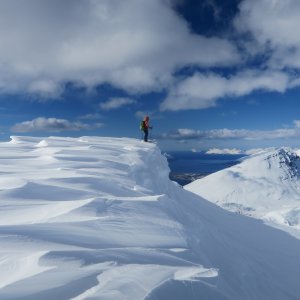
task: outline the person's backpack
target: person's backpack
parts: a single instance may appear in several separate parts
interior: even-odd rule
[[[145,128],[145,121],[141,121],[140,125],[140,129],[142,132]]]

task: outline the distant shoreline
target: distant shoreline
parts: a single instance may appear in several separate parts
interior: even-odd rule
[[[198,179],[200,179],[208,175],[208,174],[189,173],[188,173],[170,172],[169,176],[170,180],[175,181],[179,184],[183,186],[192,182]]]
[[[176,151],[168,153],[170,154],[167,157],[169,165],[171,171],[169,176],[172,181],[175,181],[179,184],[183,186],[206,176],[239,163],[240,158],[246,156],[244,155],[215,154],[210,154],[187,152],[186,151],[180,152],[181,151],[175,152]]]

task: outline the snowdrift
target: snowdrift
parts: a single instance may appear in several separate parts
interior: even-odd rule
[[[171,300],[194,299],[232,300],[249,299],[297,299],[300,294],[300,241],[281,231],[265,225],[261,221],[228,212],[194,194],[187,191],[168,179],[169,169],[165,158],[154,144],[143,143],[135,139],[99,138],[95,137],[67,138],[51,137],[47,138],[13,137],[10,142],[0,144],[0,299],[61,299],[156,299]]]
[[[262,219],[271,225],[287,231],[300,238],[300,158],[295,151],[289,148],[280,148],[278,149],[266,151],[249,157],[245,159],[239,164],[195,181],[190,184],[185,186],[185,189],[202,196],[228,210],[250,216]]]

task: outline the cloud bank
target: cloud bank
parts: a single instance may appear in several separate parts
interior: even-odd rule
[[[21,123],[15,124],[11,129],[12,132],[24,133],[44,131],[49,132],[75,131],[83,130],[87,130],[101,127],[103,124],[98,123],[93,125],[87,124],[80,122],[71,122],[65,119],[49,118],[40,117],[30,121],[26,121]]]
[[[174,10],[175,0],[153,0],[149,1],[133,0],[29,0],[25,1],[5,0],[0,2],[0,93],[29,93],[45,99],[50,98],[58,98],[62,95],[67,83],[71,82],[90,88],[107,83],[124,90],[131,95],[156,91],[166,91],[166,96],[159,108],[163,111],[174,111],[190,109],[203,109],[217,105],[219,100],[225,98],[236,99],[256,91],[270,91],[283,93],[288,89],[300,86],[300,80],[297,75],[300,67],[300,41],[297,29],[300,25],[300,4],[298,0],[244,0],[240,2],[239,12],[233,21],[233,32],[227,32],[226,38],[218,36],[207,37],[192,32],[187,22]],[[102,103],[102,109],[110,110],[119,107],[117,102]],[[180,75],[176,72],[189,67],[196,71],[188,75]],[[214,10],[216,19],[219,14],[215,1],[206,1]],[[220,68],[230,68],[226,77],[216,70]],[[254,68],[250,66],[258,56],[260,62]]]
[[[243,152],[242,150],[235,148],[230,149],[228,148],[221,149],[217,148],[212,148],[207,151],[206,150],[206,154],[227,154],[231,155],[242,154]]]
[[[104,0],[100,1],[90,0],[29,0],[25,1],[9,0],[0,1],[0,91],[5,92],[25,92],[43,95],[50,97],[58,97],[67,82],[78,82],[92,88],[102,83],[108,83],[132,93],[142,93],[167,87],[173,81],[173,72],[182,67],[192,65],[204,67],[221,66],[227,66],[237,62],[239,57],[235,46],[227,40],[217,37],[208,38],[194,34],[190,31],[187,22],[175,12],[172,5],[172,1],[153,0],[149,1],[133,0]]]
[[[257,130],[235,129],[219,129],[205,130],[183,129],[179,129],[166,133],[165,133],[158,137],[164,139],[177,140],[201,140],[203,139],[220,140],[242,139],[247,140],[262,140],[266,139],[270,140],[275,139],[284,139],[291,138],[300,137],[300,121],[294,121],[294,128],[287,128],[272,130]]]
[[[300,67],[300,41],[297,29],[300,25],[300,2],[297,0],[289,0],[285,1],[277,0],[241,0],[238,14],[233,21],[235,41],[239,45],[241,50],[240,55],[243,56],[243,63],[239,66],[245,71],[240,71],[228,76],[224,76],[217,73],[196,73],[179,81],[171,87],[166,98],[162,103],[160,107],[163,111],[167,110],[174,111],[192,109],[204,109],[216,106],[220,99],[228,98],[235,99],[249,94],[255,91],[269,91],[282,93],[289,89],[300,86],[300,79],[298,75]],[[250,68],[255,61],[255,71]]]
[[[286,67],[293,68],[300,68],[300,41],[298,31],[300,24],[300,2],[297,0],[288,0],[284,1],[278,0],[243,0],[240,5],[240,12],[235,21],[235,27],[238,32],[251,34],[252,39],[248,45],[248,50],[252,50],[252,54],[268,51],[268,56],[266,62],[269,67],[282,69]]]
[[[288,75],[282,72],[258,71],[251,70],[247,71],[241,72],[234,76],[226,78],[216,74],[211,74],[205,75],[198,73],[196,73],[192,76],[183,80],[171,89],[167,97],[160,106],[161,110],[172,110],[172,111],[192,109],[203,109],[215,106],[218,99],[226,97],[237,97],[247,95],[254,91],[261,90],[283,92],[287,89],[289,80]]]
[[[211,148],[205,153],[208,154],[219,154],[238,155],[254,155],[265,151],[269,151],[276,148],[257,148],[245,150],[243,150],[235,148],[230,149],[226,148],[222,149],[216,148]]]

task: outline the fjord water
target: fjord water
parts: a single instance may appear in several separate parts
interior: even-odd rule
[[[175,151],[173,152],[168,152],[167,158],[171,172],[170,175],[171,180],[175,181],[182,185],[188,184],[194,180],[208,175],[235,165],[239,163],[239,159],[245,156],[240,154],[239,155],[221,154],[207,154],[199,152],[183,151]]]

